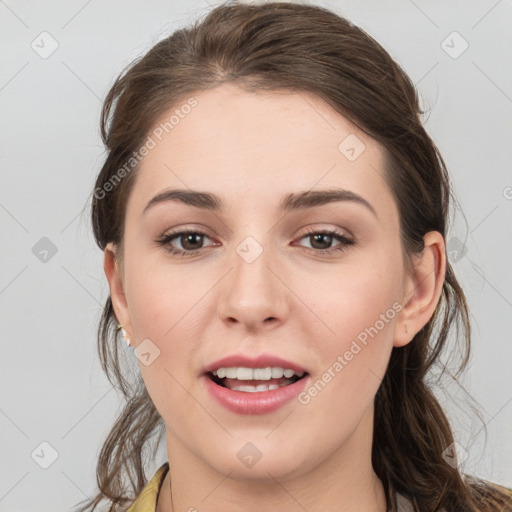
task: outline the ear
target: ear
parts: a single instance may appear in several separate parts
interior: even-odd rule
[[[403,307],[399,314],[395,327],[394,346],[399,347],[406,345],[413,339],[414,335],[422,329],[433,315],[440,298],[445,277],[446,265],[445,245],[443,236],[438,231],[430,231],[424,237],[425,246],[422,253],[413,257],[413,271],[406,278],[402,303]]]
[[[112,243],[108,243],[104,251],[104,271],[108,281],[110,289],[110,294],[116,318],[126,332],[128,338],[133,339],[132,334],[132,327],[125,294],[124,289],[122,269],[119,268],[121,262],[116,259],[117,249]]]

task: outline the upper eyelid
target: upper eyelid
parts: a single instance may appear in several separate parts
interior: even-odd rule
[[[348,230],[344,228],[326,227],[315,227],[307,226],[302,229],[307,229],[300,235],[295,235],[302,237],[311,234],[326,232],[333,232],[340,235],[345,235],[352,238],[352,233]],[[188,227],[186,226],[182,228],[176,228],[176,230],[172,230],[163,233],[160,237],[161,238],[172,236],[178,236],[183,234],[192,233],[198,233],[207,236],[211,238],[212,236],[208,233],[209,229],[205,228]]]

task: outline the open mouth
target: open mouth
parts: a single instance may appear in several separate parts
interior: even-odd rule
[[[222,387],[235,391],[239,391],[251,393],[271,391],[294,383],[308,375],[307,372],[297,372],[291,369],[286,369],[278,367],[255,368],[235,367],[221,368],[215,371],[207,372],[207,376],[216,384]]]

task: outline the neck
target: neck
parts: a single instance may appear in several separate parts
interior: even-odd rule
[[[371,453],[373,418],[373,409],[343,445],[311,470],[290,478],[277,478],[267,472],[268,477],[254,481],[235,479],[214,469],[200,460],[167,431],[167,443],[170,469],[163,483],[156,512],[175,512],[179,510],[207,512],[237,512],[241,510],[248,512],[274,512],[278,510],[306,510],[310,512],[333,510],[340,512],[383,512],[387,510],[385,493],[382,483],[373,470],[371,463]]]

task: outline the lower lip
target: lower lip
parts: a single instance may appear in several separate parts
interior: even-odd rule
[[[241,414],[263,414],[273,412],[292,400],[305,388],[307,380],[309,376],[305,376],[299,380],[291,384],[267,391],[257,392],[250,392],[236,391],[220,386],[215,383],[205,374],[202,378],[208,391],[218,403],[234,413]]]

